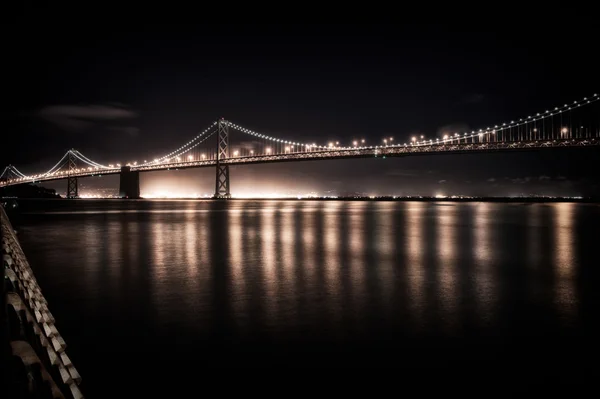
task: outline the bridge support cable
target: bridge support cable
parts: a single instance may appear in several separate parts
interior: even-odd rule
[[[9,166],[12,170],[14,174],[20,178],[24,178],[27,177],[14,166],[13,165],[9,165]]]
[[[204,130],[182,146],[163,156],[155,159],[152,161],[145,162],[138,166],[151,166],[157,164],[163,163],[169,161],[169,159],[174,158],[182,154],[187,152],[196,147],[208,137],[214,133],[213,127],[218,123],[214,122]],[[211,133],[202,140],[199,140],[209,132]]]
[[[71,150],[71,151],[78,159],[87,164],[90,166],[101,169],[110,169],[110,167],[98,163],[93,161],[86,157],[77,150]]]
[[[9,178],[9,174],[11,171],[10,165],[8,166],[6,166],[3,171],[1,175],[0,173],[0,181],[8,180]]]
[[[72,151],[68,151],[68,166],[67,185],[67,189],[66,198],[78,198],[78,179],[76,176],[72,176],[77,168],[76,161],[75,163],[76,157]]]
[[[230,189],[229,169],[229,165],[221,163],[221,160],[229,158],[229,123],[221,118],[218,122],[217,134],[216,163],[216,177],[214,198],[231,198]]]

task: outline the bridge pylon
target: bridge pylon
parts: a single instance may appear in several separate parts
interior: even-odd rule
[[[66,198],[78,198],[78,180],[76,176],[73,176],[76,168],[76,158],[70,149],[68,153],[68,166],[67,189],[67,193]]]
[[[213,198],[223,199],[227,199],[231,198],[230,190],[229,169],[229,164],[221,164],[221,160],[229,158],[229,125],[227,121],[222,118],[218,122],[217,143],[216,172],[215,193]]]

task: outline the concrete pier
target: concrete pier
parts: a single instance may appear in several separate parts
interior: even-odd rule
[[[139,176],[139,171],[131,171],[131,166],[122,166],[120,174],[120,182],[119,197],[123,198],[134,199],[140,199]]]

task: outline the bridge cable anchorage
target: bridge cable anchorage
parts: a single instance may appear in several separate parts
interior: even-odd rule
[[[216,177],[214,198],[221,198],[226,199],[231,198],[230,189],[229,168],[229,164],[222,164],[220,160],[229,158],[229,123],[221,118],[218,122],[217,146],[216,169]]]

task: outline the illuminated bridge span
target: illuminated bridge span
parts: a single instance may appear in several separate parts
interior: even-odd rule
[[[62,179],[67,179],[67,198],[78,198],[78,178],[82,177],[120,174],[120,196],[124,198],[139,198],[139,172],[206,167],[216,167],[215,198],[230,198],[229,166],[234,165],[294,161],[399,156],[426,154],[463,153],[525,150],[564,147],[598,146],[600,142],[600,98],[597,93],[592,96],[516,120],[467,132],[453,132],[434,139],[423,136],[414,136],[407,142],[399,142],[392,137],[385,137],[376,145],[367,145],[364,139],[353,139],[348,143],[333,141],[326,143],[306,143],[260,133],[223,119],[218,120],[180,147],[165,155],[140,162],[131,162],[124,164],[103,164],[93,161],[75,149],[68,150],[56,164],[46,172],[26,175],[12,165],[6,166],[0,177],[0,187]]]

